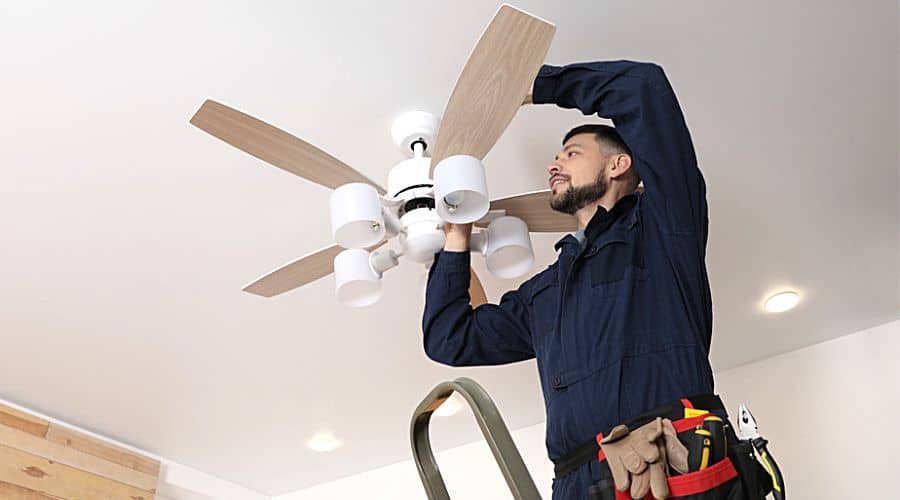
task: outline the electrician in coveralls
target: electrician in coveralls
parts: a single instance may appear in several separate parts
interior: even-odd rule
[[[573,453],[596,439],[597,434],[655,408],[696,395],[712,395],[714,383],[708,358],[712,331],[712,306],[705,259],[708,224],[706,190],[685,121],[674,93],[662,69],[655,64],[619,61],[541,67],[529,98],[535,104],[550,103],[611,119],[615,127],[585,124],[566,134],[561,150],[547,168],[552,209],[576,216],[579,230],[557,241],[558,260],[495,303],[472,308],[469,295],[471,225],[446,225],[446,245],[436,256],[429,275],[423,321],[425,353],[434,361],[453,366],[498,365],[536,358],[547,415],[546,444],[550,458],[557,464],[552,499],[587,499],[589,487],[610,478],[609,467],[599,462],[595,451],[584,460],[575,460]]]

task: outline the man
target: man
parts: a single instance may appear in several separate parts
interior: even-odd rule
[[[651,409],[691,396],[713,392],[713,375],[708,361],[712,324],[712,306],[705,262],[708,223],[705,184],[697,165],[691,139],[674,92],[659,65],[618,61],[542,67],[533,85],[533,104],[550,103],[611,119],[616,127],[591,125],[575,128],[564,137],[563,147],[548,168],[552,208],[576,216],[580,230],[557,242],[558,260],[495,303],[472,308],[468,297],[471,225],[447,225],[445,248],[437,255],[430,271],[423,322],[425,352],[433,360],[453,366],[495,365],[537,358],[547,417],[546,446],[557,467],[553,499],[586,498],[589,487],[610,474],[594,457],[561,475],[560,462],[572,463],[571,454],[603,432]]]

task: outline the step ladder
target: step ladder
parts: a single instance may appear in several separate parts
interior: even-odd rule
[[[420,477],[429,500],[449,500],[449,495],[430,446],[429,427],[432,414],[439,407],[455,392],[459,393],[469,405],[511,492],[514,500],[538,500],[542,499],[496,406],[486,391],[472,379],[463,377],[437,385],[422,401],[417,407],[412,417],[410,430],[412,451]]]

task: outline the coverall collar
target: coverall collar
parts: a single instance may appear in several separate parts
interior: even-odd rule
[[[605,207],[598,205],[597,210],[589,222],[585,230],[586,243],[594,241],[597,237],[608,229],[624,214],[630,212],[630,217],[629,226],[631,226],[636,222],[637,212],[631,210],[638,201],[640,194],[636,191],[625,195],[619,199],[611,210],[606,210]],[[572,234],[568,234],[555,243],[554,247],[558,252],[565,244],[573,244],[580,245],[579,241]]]

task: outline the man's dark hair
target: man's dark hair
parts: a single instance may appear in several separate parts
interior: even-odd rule
[[[621,137],[615,128],[607,125],[599,124],[586,124],[575,127],[566,134],[562,142],[564,144],[575,135],[587,133],[593,134],[596,141],[600,147],[601,153],[605,156],[612,154],[627,154],[633,157],[630,149]],[[640,181],[639,175],[636,169],[632,166],[629,170],[627,175],[636,187]]]

